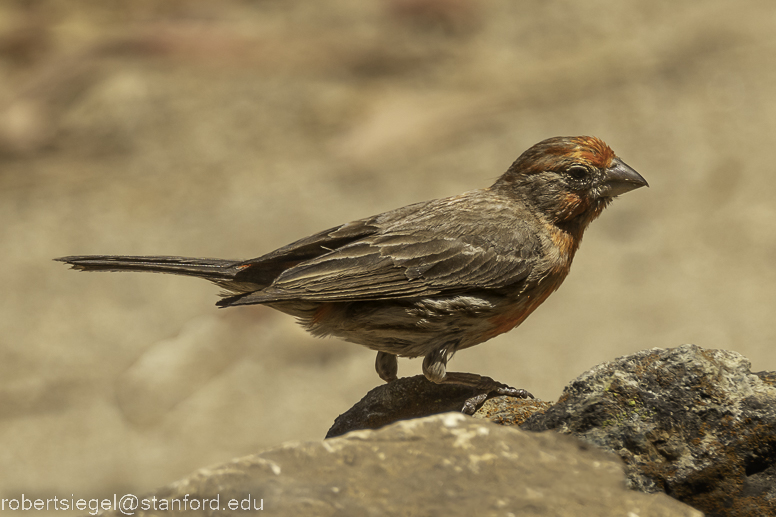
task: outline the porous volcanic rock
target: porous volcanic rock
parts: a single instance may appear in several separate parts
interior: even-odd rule
[[[705,512],[709,516],[753,516],[776,515],[776,375],[771,372],[752,373],[747,359],[734,351],[704,349],[694,345],[684,345],[673,349],[651,349],[596,366],[571,383],[565,390],[559,401],[543,414],[534,414],[523,424],[522,429],[540,431],[551,429],[575,436],[619,455],[625,461],[630,487],[646,492],[664,492]]]

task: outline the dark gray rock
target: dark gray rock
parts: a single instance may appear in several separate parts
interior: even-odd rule
[[[429,382],[422,374],[417,376],[400,378],[392,382],[380,385],[370,391],[358,402],[347,411],[335,419],[334,423],[327,433],[326,438],[336,437],[354,430],[377,429],[397,421],[453,411],[461,411],[465,401],[477,393],[472,388],[458,385],[442,385]]]
[[[350,431],[364,429],[376,429],[400,420],[422,417],[452,411],[461,411],[466,400],[476,395],[477,391],[469,387],[457,385],[441,385],[429,381],[422,375],[398,379],[379,386],[371,390],[356,404],[337,418],[325,438],[337,437]],[[473,416],[488,419],[504,425],[513,425],[521,423],[535,411],[546,409],[551,404],[531,399],[523,399],[512,397],[497,396],[485,402]]]
[[[135,515],[232,515],[229,506],[262,505],[261,515],[306,516],[477,516],[660,517],[683,516],[701,517],[701,513],[663,494],[646,494],[626,489],[622,463],[616,456],[591,447],[574,438],[554,433],[530,433],[455,413],[448,413],[419,419],[402,421],[379,430],[363,430],[320,442],[288,444],[214,468],[203,469],[185,479],[148,495],[145,500],[153,503],[158,511],[138,509]],[[203,510],[201,500],[208,499]],[[186,507],[180,502],[187,496]],[[193,500],[197,507],[191,512]]]
[[[543,414],[534,414],[521,428],[536,431],[552,429],[575,436],[619,455],[625,461],[630,486],[645,492],[662,491],[703,511],[709,516],[751,516],[776,515],[776,376],[772,373],[751,373],[749,361],[738,353],[720,350],[706,350],[691,344],[676,348],[647,350],[594,367],[569,385],[558,402]]]

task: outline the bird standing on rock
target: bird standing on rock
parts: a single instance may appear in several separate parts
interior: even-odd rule
[[[616,196],[648,184],[645,179],[622,161],[600,138],[584,137],[551,137],[526,150],[492,186],[445,198],[418,203],[331,228],[249,261],[158,256],[70,256],[56,259],[84,271],[145,271],[195,276],[215,283],[227,290],[218,307],[261,304],[294,316],[314,336],[336,336],[377,351],[376,371],[387,383],[397,378],[397,357],[423,357],[423,373],[431,382],[468,385],[484,395],[491,392],[529,398],[531,394],[477,374],[447,371],[447,361],[456,353],[515,328],[559,286],[567,275],[585,229]],[[486,397],[480,396],[463,409],[469,413]]]

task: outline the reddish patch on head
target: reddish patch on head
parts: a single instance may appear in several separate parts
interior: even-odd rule
[[[600,169],[605,169],[610,167],[615,155],[611,148],[601,140],[595,137],[581,136],[579,137],[556,137],[547,139],[533,146],[524,152],[512,165],[504,176],[504,181],[513,181],[517,175],[524,174],[538,173],[543,171],[563,169],[575,163],[587,164]]]
[[[567,220],[575,217],[583,213],[589,208],[590,204],[587,198],[583,197],[578,194],[573,192],[569,192],[564,195],[560,201],[557,213],[559,220]]]
[[[582,136],[570,139],[577,144],[576,148],[572,151],[573,156],[578,156],[580,161],[591,164],[600,169],[605,169],[610,167],[613,159],[615,158],[615,154],[611,148],[603,141],[595,137]]]

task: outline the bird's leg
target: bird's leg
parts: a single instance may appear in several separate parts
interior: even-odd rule
[[[380,378],[387,382],[393,381],[397,379],[398,366],[397,355],[379,351],[376,358],[375,364],[375,368]]]
[[[523,389],[517,389],[488,377],[470,373],[446,371],[446,363],[450,356],[445,348],[439,348],[425,356],[423,363],[423,372],[427,379],[438,384],[458,384],[472,387],[481,393],[466,400],[463,407],[462,412],[466,414],[473,414],[476,410],[487,398],[490,393],[521,398],[534,398],[532,394]]]

